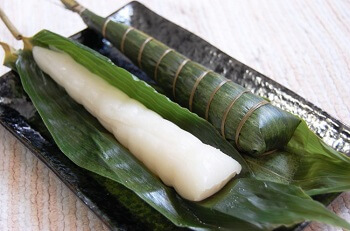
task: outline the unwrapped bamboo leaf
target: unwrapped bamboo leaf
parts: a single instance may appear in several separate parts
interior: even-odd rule
[[[290,140],[300,121],[297,117],[270,104],[265,100],[222,76],[189,59],[146,34],[132,27],[97,16],[74,1],[63,1],[70,9],[79,12],[84,21],[89,27],[102,34],[128,57],[137,64],[164,89],[168,96],[210,122],[221,134],[225,138],[238,149],[252,155],[258,155],[281,148]]]

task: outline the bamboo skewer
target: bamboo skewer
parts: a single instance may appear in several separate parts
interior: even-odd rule
[[[15,61],[16,61],[18,57],[17,52],[14,48],[10,46],[6,43],[0,41],[0,45],[3,49],[5,53],[4,64],[4,65],[9,67],[13,69],[15,69]],[[0,17],[1,19],[9,30],[16,40],[23,40],[23,36],[22,35],[13,24],[2,9],[0,7]]]
[[[22,40],[23,38],[22,34],[21,34],[9,19],[3,10],[0,7],[0,17],[1,19],[9,30],[14,37],[18,40]]]
[[[87,8],[84,7],[74,0],[61,0],[62,3],[69,9],[80,14]]]
[[[4,23],[13,36],[16,40],[22,40],[24,45],[24,50],[30,50],[32,49],[32,45],[30,41],[30,38],[28,37],[23,36],[13,24],[3,10],[0,7],[0,17],[1,19]]]

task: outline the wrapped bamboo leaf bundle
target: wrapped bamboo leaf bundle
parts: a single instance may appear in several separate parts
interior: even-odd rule
[[[73,1],[61,0],[68,8],[79,13],[89,27],[100,33],[141,68],[163,88],[169,97],[213,124],[220,134],[238,149],[252,155],[260,155],[281,148],[289,141],[300,121],[297,117],[272,105],[267,101],[237,84],[191,60],[146,34],[132,27],[100,17]]]

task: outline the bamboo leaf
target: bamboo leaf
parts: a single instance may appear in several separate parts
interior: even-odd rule
[[[303,122],[296,131],[292,140],[287,144],[286,151],[300,155],[300,165],[294,176],[294,183],[304,188],[309,195],[314,195],[349,190],[350,184],[350,177],[348,177],[350,172],[350,158],[336,151],[327,145],[314,134],[307,126],[305,122]]]
[[[346,228],[350,228],[349,224],[326,209],[319,203],[314,201],[296,186],[258,180],[249,176],[249,170],[243,159],[226,141],[222,139],[213,127],[203,120],[154,91],[150,86],[142,82],[124,70],[115,66],[105,58],[86,48],[76,43],[47,31],[43,31],[36,35],[32,41],[34,44],[60,50],[69,54],[77,61],[124,92],[140,101],[164,117],[186,130],[194,134],[204,142],[219,148],[238,159],[243,165],[245,177],[230,181],[219,193],[200,203],[189,202],[178,196],[172,188],[167,187],[151,173],[111,136],[84,108],[73,101],[50,77],[46,75],[38,68],[33,59],[30,52],[26,51],[21,53],[16,65],[19,72],[24,89],[28,94],[58,146],[66,156],[79,166],[119,183],[130,189],[143,200],[178,226],[194,228],[218,229],[216,228],[243,230],[271,229],[284,225],[289,226],[305,220],[314,220],[336,225]],[[284,211],[283,217],[279,214]]]
[[[350,189],[350,178],[348,177],[350,172],[350,158],[334,150],[328,146],[321,140],[309,129],[304,121],[298,127],[290,141],[284,149],[273,154],[257,158],[253,158],[245,156],[246,161],[258,179],[267,180],[287,184],[293,184],[301,187],[310,195],[314,195],[346,191]]]

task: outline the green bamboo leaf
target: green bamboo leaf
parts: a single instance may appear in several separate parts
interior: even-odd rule
[[[16,65],[24,88],[28,94],[58,146],[66,156],[79,166],[119,183],[130,189],[143,200],[178,226],[194,228],[218,229],[216,228],[243,230],[268,230],[284,225],[289,226],[305,220],[314,220],[340,226],[346,228],[350,228],[349,224],[329,211],[319,203],[314,201],[299,188],[291,185],[286,185],[249,178],[237,178],[229,182],[219,193],[200,203],[189,202],[178,196],[173,189],[166,186],[156,177],[152,174],[124,148],[80,105],[76,103],[48,76],[43,73],[35,63],[30,52],[26,51],[21,53]],[[81,64],[94,70],[98,75],[133,97],[139,100],[155,111],[209,144],[224,150],[224,152],[239,158],[239,154],[205,121],[179,106],[156,92],[149,86],[127,72],[113,65],[107,59],[76,43],[44,30],[37,35],[31,41],[35,44],[66,52]],[[248,176],[249,170],[240,157],[244,170],[244,175]]]
[[[334,150],[317,137],[307,126],[304,120],[298,127],[290,141],[284,149],[273,154],[257,158],[253,158],[245,156],[247,162],[258,179],[267,180],[272,180],[276,182],[287,184],[293,184],[301,187],[310,195],[314,195],[346,191],[350,189],[350,158]]]
[[[335,192],[341,192],[349,189],[350,181],[349,172],[350,174],[350,158],[336,151],[327,145],[308,128],[304,121],[298,128],[295,133],[292,140],[287,144],[286,151],[300,155],[300,165],[294,176],[294,182],[301,187],[310,195],[314,195]]]

